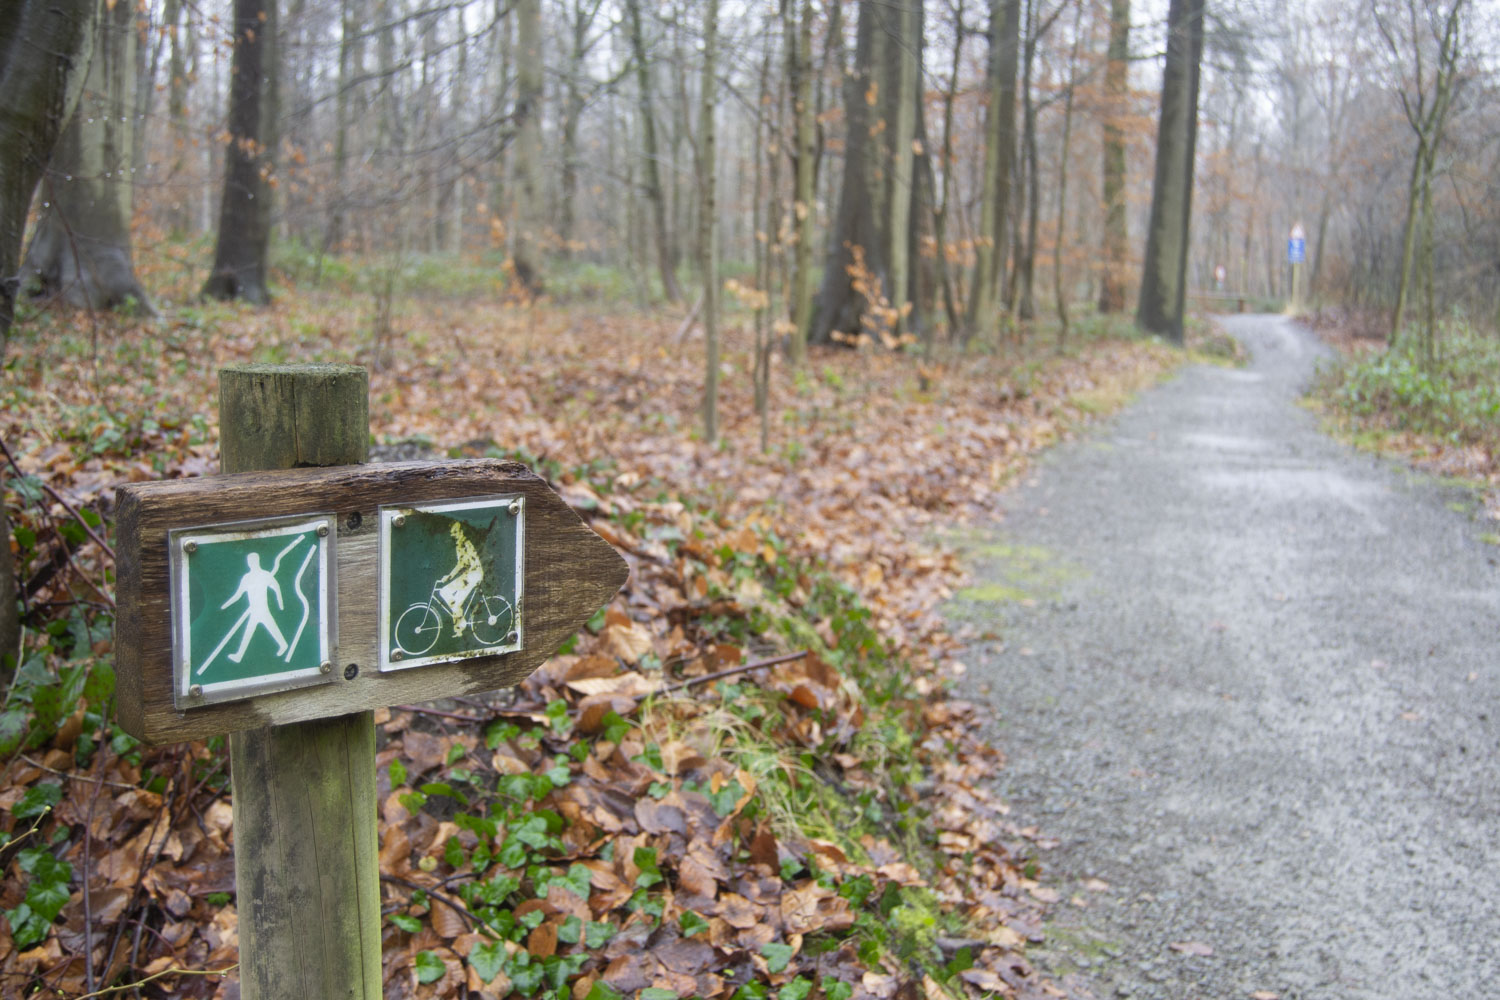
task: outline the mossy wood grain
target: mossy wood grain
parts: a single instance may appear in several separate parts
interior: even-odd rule
[[[522,465],[495,459],[243,473],[205,479],[137,484],[121,488],[117,526],[119,555],[117,649],[119,719],[126,731],[150,744],[189,740],[240,730],[333,716],[385,706],[488,691],[512,685],[531,673],[620,588],[628,572],[621,557],[583,522],[545,482]],[[178,711],[172,695],[172,642],[167,533],[170,529],[325,511],[336,515],[338,643],[332,684]],[[377,510],[381,504],[407,504],[493,494],[517,494],[525,498],[525,648],[511,654],[381,674],[378,669]]]

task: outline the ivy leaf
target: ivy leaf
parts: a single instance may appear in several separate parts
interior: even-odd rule
[[[710,925],[708,920],[695,912],[689,911],[684,911],[679,918],[679,924],[682,936],[687,938],[707,930]]]
[[[506,952],[501,942],[487,942],[474,946],[468,956],[468,963],[484,983],[493,981],[502,968],[506,957]]]
[[[421,924],[420,920],[407,914],[391,914],[390,919],[391,923],[400,929],[408,933],[414,934],[420,931]]]
[[[783,987],[778,992],[778,1000],[806,1000],[813,987],[812,980],[799,976]]]
[[[26,819],[42,815],[58,803],[62,796],[61,784],[43,783],[30,787],[12,809],[12,815],[17,819]]]
[[[447,971],[445,961],[433,951],[425,950],[418,953],[415,960],[415,966],[419,982],[425,984],[434,982],[443,977]]]
[[[795,949],[790,945],[774,942],[770,942],[761,946],[761,954],[766,957],[768,971],[774,974],[784,971],[795,953]]]
[[[843,981],[825,977],[822,981],[822,989],[826,1000],[850,1000],[854,992],[852,984]]]

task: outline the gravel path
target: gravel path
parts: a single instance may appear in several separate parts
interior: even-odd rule
[[[1198,365],[1143,396],[1110,425],[1051,454],[1010,498],[1008,517],[970,553],[979,584],[954,604],[953,615],[994,627],[1001,640],[974,649],[967,694],[993,711],[993,737],[1010,758],[996,782],[1022,824],[1035,823],[1061,844],[1041,856],[1046,881],[1065,890],[1036,961],[1093,997],[1462,1000],[1500,995],[1500,550],[1479,538],[1486,529],[1460,510],[1468,495],[1328,440],[1296,401],[1323,350],[1308,333],[1281,318],[1246,316],[1225,322],[1255,359],[1241,371]]]

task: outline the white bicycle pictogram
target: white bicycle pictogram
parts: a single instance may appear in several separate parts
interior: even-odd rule
[[[515,619],[513,605],[500,595],[481,595],[477,589],[471,591],[458,615],[454,615],[440,594],[441,585],[435,585],[426,602],[415,603],[402,612],[395,625],[393,635],[396,645],[406,656],[421,656],[435,646],[445,627],[445,621],[451,621],[456,638],[467,628],[476,641],[485,646],[500,645],[511,634]]]

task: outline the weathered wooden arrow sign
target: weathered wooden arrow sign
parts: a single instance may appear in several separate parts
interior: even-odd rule
[[[122,486],[117,521],[117,690],[119,722],[128,733],[150,744],[179,741],[505,687],[529,675],[624,584],[626,563],[537,476],[516,462],[477,460],[259,472]]]

